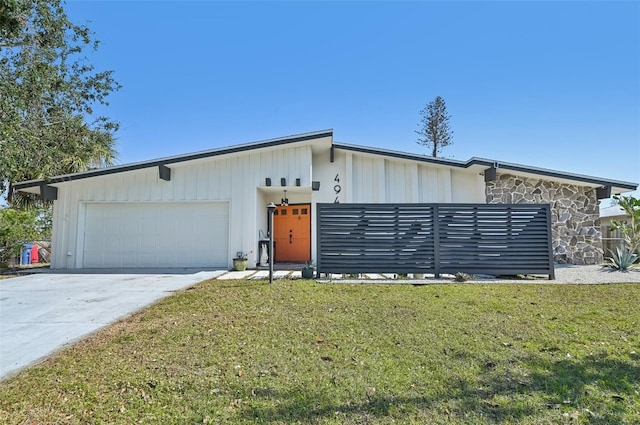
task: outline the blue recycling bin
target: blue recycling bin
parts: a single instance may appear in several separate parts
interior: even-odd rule
[[[31,264],[31,250],[33,245],[31,244],[25,244],[23,245],[24,249],[22,250],[21,259],[21,265],[27,265]]]

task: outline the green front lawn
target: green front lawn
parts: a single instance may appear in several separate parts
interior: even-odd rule
[[[262,281],[213,281],[189,289],[93,336],[44,363],[0,384],[0,423],[160,423],[191,424],[195,423],[452,424],[633,424],[640,418],[640,285],[468,284],[427,285],[321,284],[310,281],[276,281],[272,287]]]

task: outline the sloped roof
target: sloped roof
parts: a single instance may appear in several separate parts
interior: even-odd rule
[[[476,168],[481,171],[492,167],[499,171],[506,170],[518,175],[557,180],[595,187],[609,187],[612,194],[636,190],[638,183],[615,180],[529,166],[483,158],[473,157],[466,161],[462,161],[371,147],[341,143],[333,141],[333,129],[319,131],[301,134],[214,149],[140,162],[115,166],[82,172],[51,177],[44,179],[32,180],[15,183],[13,187],[18,190],[30,191],[43,186],[106,175],[160,166],[164,166],[217,156],[236,153],[263,148],[273,147],[301,142],[311,142],[318,139],[331,138],[332,142],[331,148],[335,149],[422,162],[436,165],[466,169],[472,169]]]
[[[613,204],[605,207],[600,207],[600,218],[617,217],[624,217],[628,216],[626,212],[618,205],[617,204]]]
[[[88,178],[148,168],[179,163],[211,157],[276,146],[301,142],[305,142],[329,137],[332,138],[333,134],[333,129],[320,131],[289,136],[236,145],[197,152],[127,164],[113,166],[81,172],[56,176],[49,178],[32,180],[15,183],[13,187],[17,190],[39,187],[44,184],[46,185],[66,182]]]
[[[518,175],[529,176],[544,179],[550,179],[558,180],[596,187],[610,187],[613,194],[636,190],[639,184],[635,183],[609,179],[531,166],[477,157],[473,157],[466,161],[442,158],[378,148],[333,142],[333,148],[375,155],[379,155],[428,163],[438,165],[467,169],[474,167],[483,169],[494,168],[499,171],[506,170]]]

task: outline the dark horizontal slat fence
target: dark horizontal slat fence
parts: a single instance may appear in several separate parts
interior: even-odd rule
[[[433,273],[438,276],[442,273],[462,272],[476,274],[508,275],[523,274],[548,274],[550,279],[554,278],[549,205],[528,204],[317,204],[317,273]]]

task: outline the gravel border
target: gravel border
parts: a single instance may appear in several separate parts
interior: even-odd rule
[[[550,281],[546,275],[527,276],[527,278],[514,279],[483,275],[478,276],[463,283],[497,283],[546,284],[601,284],[624,283],[640,283],[640,267],[635,267],[627,271],[617,271],[597,265],[555,265],[555,279]],[[428,284],[455,283],[453,275],[441,275],[440,279],[427,274],[424,279],[408,278],[395,278],[391,279],[377,275],[362,274],[359,279],[346,278],[341,275],[324,276],[316,281],[326,283],[332,282],[341,283],[404,283],[418,285]]]
[[[555,265],[555,280],[548,282],[559,283],[589,284],[616,283],[640,283],[640,268],[636,267],[632,268],[628,271],[620,271],[614,270],[597,265]]]

